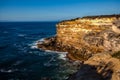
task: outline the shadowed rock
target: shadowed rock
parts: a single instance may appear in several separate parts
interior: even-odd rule
[[[99,53],[101,54],[96,54],[92,57],[86,61],[84,63],[77,72],[71,76],[70,76],[68,80],[120,80],[120,61],[118,59],[114,58],[112,58],[109,54],[103,53]]]

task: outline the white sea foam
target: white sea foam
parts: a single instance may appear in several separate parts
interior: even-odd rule
[[[66,54],[69,52],[65,52],[55,51],[49,50],[45,50],[45,52],[48,52],[54,54],[52,53],[57,53],[59,55],[59,59],[66,60]]]
[[[35,45],[31,46],[31,49],[36,49],[37,47],[38,46]]]
[[[18,34],[19,37],[23,37],[27,35],[24,34]]]
[[[62,53],[59,54],[59,59],[66,60],[67,59],[66,56],[67,52],[63,52],[65,53],[60,54]]]
[[[65,52],[55,51],[49,50],[45,50],[45,52],[57,53],[63,54],[67,54],[69,52]]]
[[[32,50],[33,49],[37,49],[37,47],[38,49],[37,44],[42,44],[44,42],[45,38],[41,38],[41,39],[35,41],[31,44],[29,44]],[[55,36],[54,34],[53,36]],[[49,51],[48,50],[48,52],[49,52]]]
[[[40,39],[36,41],[35,41],[31,44],[29,44],[30,48],[33,49],[37,49],[38,47],[37,46],[38,42],[39,44],[43,42],[45,38],[41,38],[43,39]]]
[[[10,69],[8,70],[2,69],[0,69],[0,72],[10,73],[16,71],[18,70],[16,69],[12,69],[14,70]]]
[[[45,38],[41,38],[43,39],[36,40],[39,41],[43,42]]]
[[[66,54],[69,52],[62,52],[49,50],[45,50],[45,52],[52,53],[53,54],[54,53],[58,53],[59,57],[59,59],[66,60]],[[36,41],[34,41],[31,45],[30,43],[31,49],[37,49],[38,47],[37,46],[38,42],[39,44],[43,43],[43,42],[45,38],[41,38],[43,39],[40,39]]]
[[[33,44],[29,44],[30,48],[32,49],[36,49],[37,47],[37,43],[35,42],[31,43]]]
[[[45,50],[45,52],[56,53],[59,55],[59,59],[66,60],[66,54],[69,52],[62,52],[49,50]]]

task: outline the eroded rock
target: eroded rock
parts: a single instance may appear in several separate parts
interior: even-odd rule
[[[83,61],[85,62],[80,65],[82,65],[79,70],[79,71],[74,74],[70,76],[68,80],[120,80],[120,60],[116,58],[111,57],[111,55],[115,54],[115,53],[120,51],[120,40],[119,27],[120,21],[119,21],[116,23],[112,24],[114,21],[119,20],[120,20],[120,15],[115,15],[111,16],[99,16],[87,17],[79,18],[71,20],[63,21],[57,24],[57,35],[54,37],[49,38],[45,39],[45,41],[39,44],[39,43],[37,44],[38,48],[45,50],[63,51],[68,52],[67,57],[75,61],[77,61],[76,60],[84,62]]]
[[[120,61],[119,59],[113,58],[107,53],[98,53],[100,54],[96,54],[90,58],[86,61],[84,63],[82,66],[83,67],[80,67],[79,71],[74,74],[70,77],[69,78],[68,80],[120,80],[120,67],[119,63],[120,65]]]
[[[92,56],[93,54],[105,52],[109,52],[110,54],[114,54],[115,52],[120,51],[120,35],[113,30],[112,28],[115,24],[115,26],[119,26],[119,21],[114,24],[111,24],[115,21],[120,19],[119,16],[120,18],[119,14],[118,16],[112,15],[114,16],[107,17],[103,16],[105,17],[85,18],[80,18],[73,20],[64,21],[57,24],[57,33],[55,37],[47,38],[42,44],[38,44],[38,47],[44,50],[47,50],[64,51],[69,53],[68,56],[70,59],[77,60],[86,60]]]

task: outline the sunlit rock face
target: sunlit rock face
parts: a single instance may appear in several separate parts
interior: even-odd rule
[[[119,55],[120,53],[120,30],[120,15],[112,15],[108,16],[104,15],[106,16],[95,16],[79,18],[71,20],[63,21],[59,23],[56,25],[57,29],[57,33],[56,36],[50,38],[46,38],[44,41],[44,42],[38,44],[38,47],[43,49],[46,50],[63,51],[68,52],[67,57],[73,60],[82,61],[79,71],[71,75],[68,79],[69,80],[120,80],[120,60],[118,59],[116,59],[120,56],[116,56]],[[112,58],[115,57],[117,57],[116,58]],[[116,54],[117,52],[117,55]]]
[[[100,32],[104,30],[109,30],[107,29],[111,30],[113,25],[113,21],[117,20],[119,18],[113,17],[107,17],[103,18],[105,17],[95,18],[92,19],[92,17],[90,18],[79,18],[74,20],[64,21],[58,24],[57,25],[57,35],[58,41],[62,41],[65,45],[67,43],[65,42],[72,40],[74,40],[74,41],[74,42],[79,43],[81,38],[86,34],[90,33],[91,32]],[[74,39],[76,39],[79,41],[75,41]]]
[[[72,57],[71,58],[75,57],[77,58],[81,56],[87,58],[91,56],[92,56],[92,54],[100,52],[108,51],[112,53],[113,53],[120,50],[120,36],[116,33],[119,33],[119,31],[117,31],[119,26],[119,22],[115,23],[116,25],[113,24],[114,21],[119,21],[120,19],[120,15],[112,15],[108,16],[95,16],[79,18],[71,20],[65,21],[63,21],[57,24],[57,35],[56,37],[57,43],[60,43],[60,45],[65,46],[73,46],[75,48],[75,52],[68,55],[68,57]],[[117,25],[117,30],[114,29]],[[113,27],[114,25],[115,27]]]
[[[70,20],[64,21],[61,22],[56,25],[56,36],[49,38],[45,39],[45,40],[42,44],[40,43],[37,44],[39,48],[46,50],[63,51],[68,52],[67,57],[73,60],[86,60],[92,56],[93,54],[105,52],[109,52],[110,54],[114,54],[115,52],[120,51],[120,36],[119,32],[120,24],[120,15],[106,15],[104,16],[89,16],[81,18],[74,19]]]

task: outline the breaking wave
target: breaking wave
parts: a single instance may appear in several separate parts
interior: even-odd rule
[[[33,42],[32,44],[29,44],[30,48],[33,49],[38,49],[37,44],[38,42],[41,43],[43,42],[45,38],[42,38],[38,40]]]

